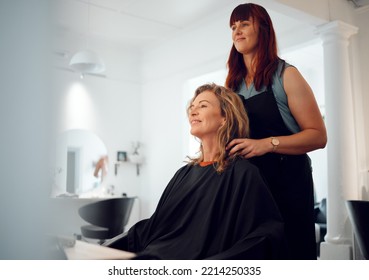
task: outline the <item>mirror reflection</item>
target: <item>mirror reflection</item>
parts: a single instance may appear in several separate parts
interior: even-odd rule
[[[75,129],[66,131],[59,136],[57,142],[55,177],[52,196],[79,196],[84,193],[89,192],[101,186],[107,176],[108,168],[108,163],[107,148],[101,139],[95,134],[86,130]]]

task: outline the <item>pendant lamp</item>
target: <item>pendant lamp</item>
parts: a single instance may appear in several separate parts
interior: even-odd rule
[[[95,74],[100,73],[105,71],[105,66],[103,60],[93,51],[86,49],[80,51],[73,55],[73,56],[70,61],[69,65],[71,69],[81,74],[81,78],[85,74]],[[90,17],[90,5],[89,0],[87,4],[88,6],[88,11],[87,34],[87,39],[89,34],[88,33]],[[88,45],[88,41],[87,41],[87,45]]]
[[[72,58],[69,65],[73,70],[82,74],[86,74],[91,73],[93,74],[98,73],[105,71],[105,67],[104,63],[100,57],[94,52],[90,50],[84,50],[76,53]]]

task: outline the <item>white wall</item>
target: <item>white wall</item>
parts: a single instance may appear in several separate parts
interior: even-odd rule
[[[45,81],[47,65],[45,59],[45,54],[48,50],[47,26],[47,1],[16,1],[0,1],[0,60],[3,66],[0,70],[0,127],[1,131],[0,150],[1,187],[0,208],[0,219],[1,223],[0,232],[0,259],[45,259],[40,243],[42,236],[46,210],[44,201],[49,181],[46,175],[49,162],[48,158],[50,150],[50,95]]]

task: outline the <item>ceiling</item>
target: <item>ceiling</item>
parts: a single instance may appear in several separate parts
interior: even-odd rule
[[[127,46],[140,47],[148,43],[162,40],[173,34],[200,22],[205,18],[223,12],[230,14],[231,9],[241,2],[237,0],[171,0],[66,0],[53,0],[54,8],[54,19],[57,26],[67,32],[73,32],[80,35],[88,34],[89,37],[97,38],[119,43]]]
[[[369,6],[369,0],[346,0],[353,3],[351,4],[353,4],[355,8],[363,8]]]
[[[216,32],[229,32],[227,25],[228,19],[234,7],[244,2],[241,0],[52,0],[54,5],[54,20],[58,28],[64,32],[72,33],[81,37],[86,37],[91,38],[118,43],[127,47],[142,48],[147,47],[148,44],[159,43],[169,37],[186,29],[196,28],[199,24],[208,22],[212,20],[220,20],[225,21],[225,30],[219,30]],[[276,32],[280,34],[288,34],[297,29],[304,24],[299,18],[292,18],[267,8],[268,4],[278,1],[259,0],[254,2],[259,3],[268,9],[269,14],[272,18]]]
[[[59,29],[65,32],[71,32],[80,36],[87,36],[90,38],[109,41],[136,48],[142,48],[151,43],[159,42],[172,35],[192,26],[196,26],[205,20],[222,18],[222,20],[227,20],[234,7],[245,2],[238,0],[52,0],[54,11],[53,17],[56,25]],[[277,32],[281,34],[286,33],[301,26],[301,21],[297,18],[294,19],[273,11],[268,10],[271,16]],[[369,5],[369,0],[347,0],[357,8]],[[265,7],[269,4],[277,1],[261,1],[253,1],[259,3]]]

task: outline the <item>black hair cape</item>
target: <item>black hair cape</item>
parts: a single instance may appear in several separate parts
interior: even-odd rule
[[[213,165],[203,166],[189,164],[179,169],[170,181],[160,199],[157,207],[151,218],[140,221],[131,228],[126,236],[109,246],[137,253],[136,259],[237,259],[283,259],[284,245],[284,226],[280,214],[269,190],[259,172],[258,168],[245,159],[235,159],[222,174],[218,174]]]

